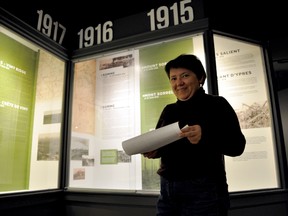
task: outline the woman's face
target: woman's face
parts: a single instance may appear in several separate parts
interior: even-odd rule
[[[195,73],[190,70],[183,68],[171,68],[170,71],[170,84],[173,91],[175,95],[179,100],[184,101],[185,101],[191,98],[200,87],[200,83]]]

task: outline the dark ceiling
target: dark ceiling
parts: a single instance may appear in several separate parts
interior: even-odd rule
[[[109,20],[113,20],[131,15],[142,12],[161,5],[168,5],[171,3],[179,1],[180,0],[143,0],[133,1],[129,0],[115,1],[110,0],[96,1],[87,1],[65,2],[61,3],[61,0],[40,1],[28,0],[21,2],[14,0],[8,1],[1,1],[0,6],[13,14],[19,16],[23,20],[29,23],[33,22],[32,18],[37,21],[38,13],[37,15],[37,10],[42,10],[53,17],[53,20],[56,20],[66,26],[78,26],[83,23],[88,24],[102,23],[101,22]]]
[[[37,10],[43,10],[44,14],[49,14],[52,18],[68,28],[70,30],[65,35],[74,35],[76,31],[84,27],[101,23],[110,20],[114,20],[136,14],[145,12],[163,5],[171,5],[175,2],[179,2],[181,0],[130,0],[114,1],[110,0],[96,1],[85,1],[67,2],[61,3],[61,0],[39,1],[30,0],[22,1],[11,0],[7,1],[2,0],[0,6],[20,19],[25,22],[36,28],[37,24],[38,16]],[[229,32],[237,34],[245,32],[251,36],[259,37],[263,39],[269,39],[275,37],[287,37],[286,29],[288,18],[287,8],[285,0],[275,0],[268,2],[256,2],[245,0],[203,0],[205,3],[205,13],[210,19],[212,25],[224,30],[228,29]],[[200,0],[191,0],[195,2]]]
[[[96,1],[79,1],[73,2],[58,0],[35,1],[29,0],[24,1],[8,0],[4,0],[0,2],[0,7],[7,11],[21,20],[33,27],[36,28],[39,15],[38,15],[37,11],[42,9],[44,14],[48,14],[52,17],[53,21],[56,21],[66,27],[66,35],[76,35],[79,30],[85,27],[98,25],[109,20],[113,21],[117,19],[144,12],[163,5],[169,5],[180,0],[139,0],[135,1],[129,0],[114,1],[110,0]]]

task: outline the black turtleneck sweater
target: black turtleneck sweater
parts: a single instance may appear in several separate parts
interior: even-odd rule
[[[202,130],[202,136],[199,144],[191,144],[187,138],[183,138],[177,141],[158,149],[158,155],[161,159],[161,164],[157,174],[171,180],[180,180],[195,179],[199,177],[208,177],[214,179],[218,182],[226,183],[226,176],[223,159],[223,155],[232,156],[238,156],[242,154],[244,150],[246,142],[245,138],[241,131],[238,119],[234,110],[224,97],[206,94],[203,88],[200,88],[193,97],[186,101],[179,100],[175,103],[167,105],[162,112],[156,127],[157,128],[179,121],[179,126],[199,124]]]

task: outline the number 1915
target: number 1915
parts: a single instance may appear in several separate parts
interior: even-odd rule
[[[172,17],[173,21],[173,25],[177,25],[185,23],[192,22],[194,19],[194,15],[193,8],[189,5],[191,2],[191,0],[183,0],[179,2],[177,2],[176,2],[169,8],[167,6],[160,6],[155,12],[155,9],[150,10],[147,14],[150,18],[150,30],[152,31],[169,27],[170,26],[170,22],[169,9],[172,11],[173,16]],[[178,8],[178,4],[179,3],[179,11]]]

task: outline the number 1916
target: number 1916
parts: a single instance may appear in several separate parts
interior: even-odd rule
[[[88,47],[92,46],[96,44],[100,44],[103,42],[108,42],[113,40],[113,31],[112,26],[113,28],[113,23],[110,21],[108,21],[103,24],[98,24],[95,28],[91,26],[86,28],[85,30],[83,29],[82,29],[78,32],[79,38],[79,49],[83,48],[84,47]]]

